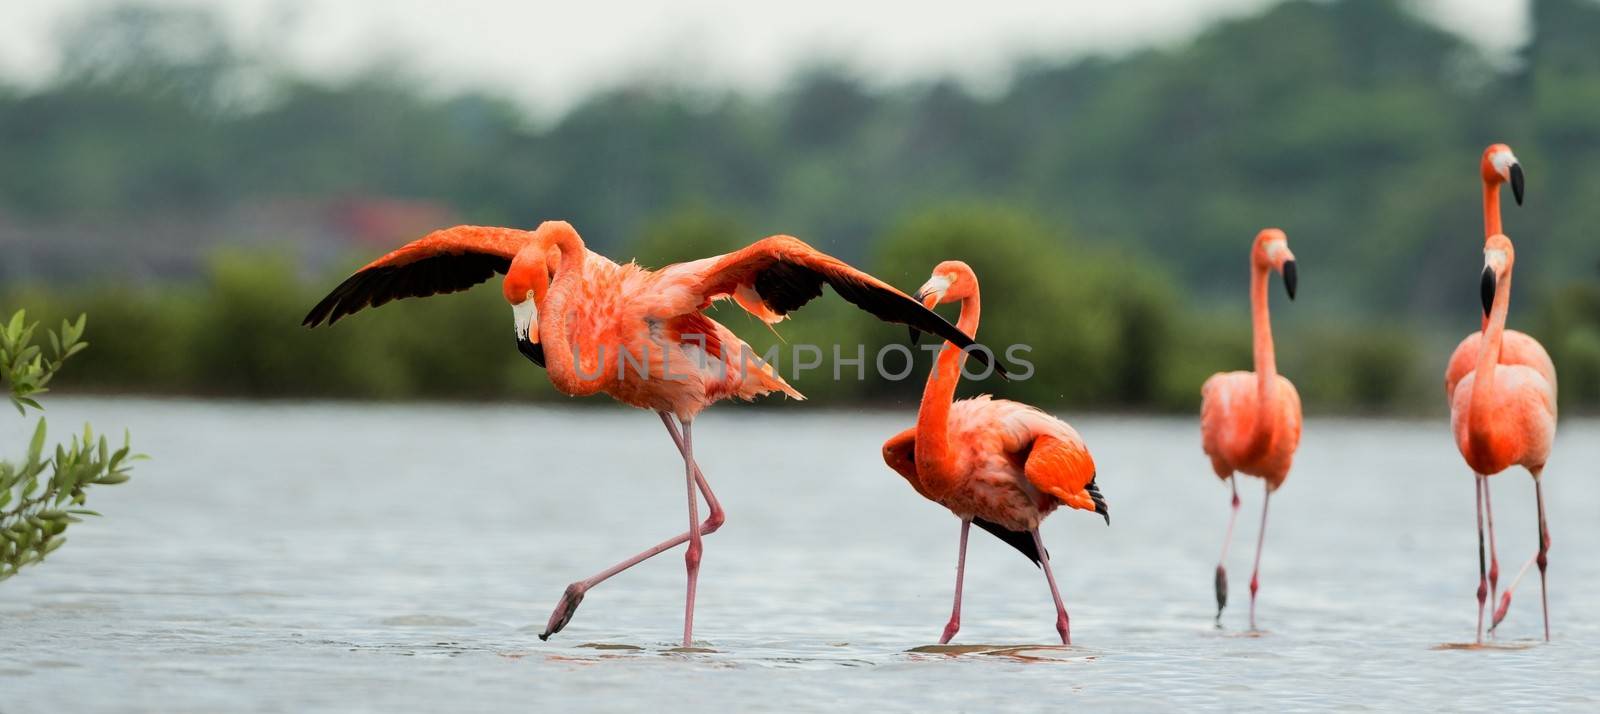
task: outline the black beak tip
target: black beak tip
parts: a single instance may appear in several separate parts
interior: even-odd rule
[[[1525,178],[1522,168],[1519,164],[1513,164],[1510,169],[1511,185],[1515,202],[1520,206],[1524,203]]]
[[[1495,296],[1496,286],[1496,278],[1494,272],[1490,268],[1486,266],[1482,274],[1480,285],[1480,295],[1482,303],[1483,312],[1486,317],[1490,314]]]
[[[519,352],[532,362],[542,368],[546,366],[545,356],[541,343],[535,343],[530,340],[518,338],[517,345]]]
[[[908,326],[909,340],[910,345],[915,346],[919,344],[922,332],[915,327]]]
[[[1291,301],[1295,299],[1298,281],[1297,266],[1295,261],[1289,260],[1284,263],[1282,270],[1283,279],[1288,297]]]

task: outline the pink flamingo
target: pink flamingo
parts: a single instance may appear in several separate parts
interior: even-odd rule
[[[925,387],[916,425],[887,440],[882,449],[886,464],[903,476],[920,495],[945,507],[962,520],[953,611],[939,644],[947,644],[959,629],[965,556],[970,526],[975,522],[1017,549],[1043,568],[1057,611],[1057,630],[1064,644],[1070,644],[1069,620],[1038,528],[1043,519],[1061,505],[1099,513],[1110,523],[1106,504],[1096,484],[1094,462],[1082,439],[1068,424],[1030,406],[985,395],[952,403],[966,351],[946,342]],[[969,266],[959,260],[940,263],[916,295],[927,306],[960,301],[959,331],[975,336],[980,316],[978,280]]]
[[[1227,596],[1226,556],[1240,504],[1235,476],[1237,472],[1262,478],[1265,484],[1262,519],[1250,588],[1250,628],[1256,630],[1255,606],[1259,583],[1260,559],[1271,495],[1280,487],[1288,475],[1301,433],[1302,419],[1300,398],[1292,382],[1277,373],[1268,307],[1268,272],[1275,270],[1282,274],[1288,296],[1293,300],[1297,286],[1297,268],[1284,231],[1268,227],[1255,236],[1251,254],[1251,297],[1253,330],[1254,372],[1238,371],[1214,374],[1202,386],[1201,426],[1203,447],[1218,477],[1229,481],[1232,491],[1231,514],[1215,578],[1218,627]]]
[[[344,281],[310,311],[303,323],[311,327],[393,299],[461,291],[504,272],[503,293],[512,309],[519,350],[546,369],[555,388],[574,397],[602,392],[627,405],[656,411],[683,457],[688,491],[689,530],[568,587],[540,637],[545,639],[565,627],[588,590],[638,563],[687,541],[687,584],[683,644],[691,647],[695,596],[704,535],[716,532],[726,515],[694,460],[691,427],[694,417],[710,404],[732,397],[748,400],[773,392],[804,398],[729,330],[702,313],[715,300],[728,298],[771,325],[821,294],[824,285],[881,320],[905,324],[970,348],[972,340],[919,302],[875,278],[788,236],[771,236],[736,252],[650,271],[634,264],[620,265],[585,248],[577,232],[566,222],[551,220],[532,232],[506,228],[460,226],[435,232],[370,263]],[[699,524],[696,488],[705,498],[711,514]]]
[[[1497,143],[1485,148],[1480,160],[1485,232],[1485,240],[1503,233],[1499,198],[1501,187],[1509,181],[1515,202],[1521,206],[1524,195],[1524,173],[1520,163],[1508,145]],[[1499,364],[1527,366],[1537,371],[1554,387],[1557,380],[1552,360],[1539,342],[1519,331],[1507,330],[1504,334]],[[1499,568],[1495,541],[1491,494],[1487,477],[1480,475],[1474,479],[1480,521],[1487,520],[1489,562],[1486,583],[1480,582],[1478,597],[1480,601],[1497,599]],[[1479,331],[1469,334],[1455,349],[1448,363],[1445,378],[1447,404],[1453,404],[1456,385],[1475,369],[1488,319],[1486,314]]]
[[[1488,325],[1480,345],[1476,369],[1460,379],[1451,395],[1452,428],[1458,448],[1479,481],[1479,522],[1480,585],[1477,641],[1481,643],[1484,608],[1484,583],[1488,580],[1483,557],[1483,496],[1487,490],[1487,477],[1519,464],[1532,474],[1537,500],[1539,539],[1538,550],[1502,595],[1490,628],[1491,633],[1505,617],[1513,592],[1530,565],[1537,562],[1540,572],[1546,642],[1550,639],[1546,577],[1549,540],[1540,478],[1550,451],[1556,427],[1556,384],[1537,368],[1524,364],[1506,364],[1503,352],[1515,254],[1510,238],[1498,233],[1487,240],[1481,294]]]

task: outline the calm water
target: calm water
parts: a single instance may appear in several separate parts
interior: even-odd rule
[[[1472,485],[1441,423],[1311,419],[1294,474],[1274,502],[1263,566],[1260,637],[1240,637],[1261,498],[1259,482],[1248,482],[1230,566],[1235,601],[1220,632],[1211,627],[1211,575],[1226,518],[1226,489],[1208,474],[1193,421],[1091,417],[1072,419],[1093,448],[1113,517],[1110,529],[1088,513],[1060,512],[1045,525],[1074,625],[1075,647],[955,655],[908,652],[935,641],[947,617],[959,526],[951,515],[920,499],[878,460],[878,444],[912,417],[790,409],[713,411],[696,425],[698,458],[729,512],[728,526],[707,540],[696,634],[710,653],[671,652],[681,629],[682,551],[666,554],[591,591],[570,627],[547,644],[535,638],[565,584],[684,528],[682,467],[655,417],[617,407],[570,410],[499,407],[275,405],[57,399],[49,416],[60,431],[88,419],[108,431],[132,427],[137,447],[155,456],[128,485],[96,491],[90,504],[107,517],[80,525],[53,560],[0,585],[0,711],[343,711],[726,707],[741,710],[988,710],[999,704],[1137,709],[1200,705],[1239,708],[1528,707],[1594,710],[1600,703],[1600,516],[1600,423],[1564,423],[1546,480],[1552,533],[1551,600],[1556,643],[1540,645],[1537,571],[1524,583],[1495,650],[1453,651],[1435,647],[1472,639],[1477,578]],[[974,529],[961,644],[1050,644],[1054,617],[1043,576],[1020,556]],[[1531,480],[1519,472],[1494,479],[1503,568],[1509,577],[1536,546]],[[11,455],[26,441],[21,420],[0,417],[0,448]]]

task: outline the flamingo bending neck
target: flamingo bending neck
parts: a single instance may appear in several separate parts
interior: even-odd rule
[[[951,468],[948,419],[966,356],[965,351],[946,341],[925,386],[918,414],[915,456],[922,486],[933,499],[939,498],[956,484],[955,470]],[[957,329],[970,336],[976,336],[981,312],[977,279],[969,270],[957,278],[971,283],[970,293],[961,300]]]
[[[583,242],[571,225],[563,221],[544,222],[537,230],[539,245],[546,245],[559,255],[559,262],[546,299],[546,317],[541,321],[540,338],[546,349],[548,377],[560,391],[573,396],[586,396],[600,391],[603,385],[604,355],[597,351],[593,358],[593,367],[586,361],[584,372],[597,376],[586,378],[577,374],[577,362],[584,356],[574,351],[567,328],[568,312],[567,303],[577,289],[586,255]]]
[[[1251,295],[1254,369],[1257,377],[1257,394],[1255,424],[1252,429],[1251,453],[1258,453],[1265,448],[1270,439],[1274,421],[1269,416],[1277,386],[1277,374],[1268,303],[1268,286],[1271,267],[1263,261],[1253,266],[1250,289]]]

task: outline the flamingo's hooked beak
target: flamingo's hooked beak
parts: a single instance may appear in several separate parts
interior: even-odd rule
[[[1497,283],[1496,275],[1492,266],[1486,265],[1481,276],[1480,289],[1480,296],[1485,317],[1488,317],[1491,311],[1495,295]]]
[[[518,350],[528,359],[541,367],[545,366],[544,352],[538,338],[538,310],[531,290],[523,301],[512,306],[514,317],[514,327]]]
[[[1519,206],[1523,204],[1524,198],[1525,180],[1523,171],[1517,158],[1507,148],[1495,153],[1491,158],[1494,167],[1503,178],[1510,182],[1514,199]]]
[[[1281,271],[1287,294],[1291,301],[1295,299],[1297,288],[1297,265],[1295,260],[1291,259],[1284,262]]]
[[[943,275],[934,275],[913,294],[913,298],[931,310],[941,302],[951,285],[951,278]]]
[[[541,344],[527,340],[519,339],[517,345],[519,352],[532,362],[542,368],[546,367],[545,356]]]
[[[518,340],[538,343],[537,325],[538,311],[536,303],[532,296],[530,290],[530,295],[521,302],[512,305],[515,333]]]
[[[937,275],[931,278],[911,296],[929,310],[937,306],[950,286],[950,278]],[[915,345],[919,343],[921,332],[912,326],[909,330],[911,344]]]

